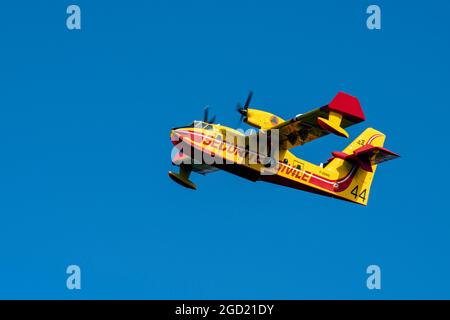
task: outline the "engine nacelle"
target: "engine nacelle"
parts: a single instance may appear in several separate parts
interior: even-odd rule
[[[281,118],[271,113],[265,111],[254,109],[248,108],[247,111],[246,118],[243,120],[248,124],[259,129],[269,129],[285,121]]]

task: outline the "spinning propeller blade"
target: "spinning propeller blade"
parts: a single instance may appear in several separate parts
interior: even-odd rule
[[[241,114],[240,121],[241,123],[247,115],[248,109],[254,92],[250,91],[247,98],[245,103],[244,106],[240,106],[242,105],[238,102],[236,107],[237,111]]]

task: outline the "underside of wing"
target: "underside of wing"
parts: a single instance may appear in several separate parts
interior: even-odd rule
[[[301,145],[331,133],[348,138],[345,128],[365,120],[364,114],[357,98],[340,91],[329,104],[293,118],[293,119],[283,122],[271,129],[278,129],[281,148],[288,149]]]

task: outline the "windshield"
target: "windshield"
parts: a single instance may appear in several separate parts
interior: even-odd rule
[[[194,121],[191,125],[191,127],[206,129],[208,130],[213,128],[214,127],[210,124],[202,121]]]
[[[202,121],[193,121],[193,122],[189,124],[189,125],[172,128],[174,130],[182,128],[198,128],[202,129],[211,130],[213,129],[213,125],[210,124]]]

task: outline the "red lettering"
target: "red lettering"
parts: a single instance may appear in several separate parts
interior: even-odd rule
[[[211,144],[212,141],[213,140],[206,137],[204,137],[203,142],[204,145],[208,145]]]
[[[310,176],[310,172],[305,172],[305,174],[303,175],[301,180],[306,181],[308,181],[308,177]]]

